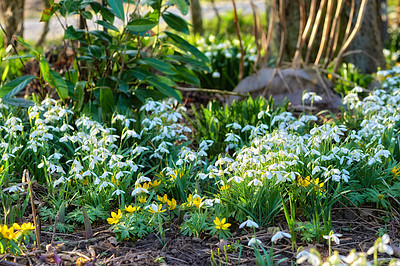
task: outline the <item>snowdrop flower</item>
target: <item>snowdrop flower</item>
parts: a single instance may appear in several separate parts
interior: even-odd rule
[[[379,253],[388,253],[386,254],[391,255],[393,254],[393,250],[390,245],[387,245],[390,243],[390,239],[388,235],[386,234],[385,234],[381,237],[381,241],[376,245],[375,245],[368,250],[367,253],[369,255],[373,254],[377,248]]]
[[[146,189],[141,187],[138,187],[136,188],[132,191],[131,196],[135,196],[137,194],[144,193],[148,194],[150,192]]]
[[[324,235],[323,238],[326,239],[330,239],[334,241],[337,245],[341,243],[340,242],[339,237],[342,237],[342,234],[335,234],[333,233],[329,235]]]
[[[254,237],[253,237],[249,240],[248,245],[249,246],[251,246],[256,244],[257,243],[259,245],[263,244],[262,243],[262,242]]]
[[[220,73],[216,71],[217,72],[213,72],[212,75],[213,78],[220,78],[221,74]]]
[[[248,186],[252,185],[257,186],[262,186],[263,185],[261,181],[256,178],[254,179],[248,183]]]
[[[140,179],[139,177],[135,183],[135,185],[137,185],[143,182],[151,182],[151,179],[145,176],[141,176]]]
[[[251,220],[246,220],[246,221],[240,224],[239,228],[243,228],[244,226],[252,228],[252,227],[257,228],[259,228],[259,225],[253,221]]]
[[[271,242],[277,243],[275,242],[278,242],[276,241],[285,237],[287,238],[291,238],[291,235],[287,233],[281,231],[277,231],[279,232],[275,233],[271,239]]]
[[[23,184],[17,184],[19,185],[15,185],[7,188],[3,190],[3,192],[7,192],[8,191],[10,193],[14,193],[18,191],[20,192],[24,192],[24,191],[20,186]]]
[[[233,180],[237,183],[242,183],[240,182],[244,181],[244,179],[240,177],[235,175],[236,176],[234,176],[227,180],[227,182],[231,182]]]
[[[322,264],[320,257],[315,254],[305,251],[303,251],[298,254],[298,255],[301,254],[301,256],[296,256],[298,257],[296,262],[299,264],[300,264],[306,261],[307,260],[310,264],[314,266],[318,266]]]
[[[315,92],[306,92],[303,96],[302,99],[304,100],[302,101],[307,100],[313,101],[317,102],[322,100],[322,97],[317,95]]]
[[[112,194],[113,195],[117,195],[118,196],[122,194],[125,194],[125,191],[119,189],[115,190]]]

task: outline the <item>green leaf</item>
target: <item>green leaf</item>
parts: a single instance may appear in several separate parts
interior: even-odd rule
[[[31,106],[34,106],[35,104],[34,102],[23,98],[4,98],[3,101],[3,103],[15,106],[24,107],[22,108],[27,108]]]
[[[112,43],[112,37],[107,33],[103,31],[99,30],[91,30],[93,31],[89,31],[89,35],[90,34],[98,38],[99,39],[100,39],[109,43]]]
[[[92,13],[89,11],[83,11],[80,13],[83,18],[87,20],[91,20],[93,17]]]
[[[119,29],[118,28],[107,21],[99,20],[95,21],[95,23],[96,23],[104,27],[104,28],[118,32],[119,32]]]
[[[155,21],[147,19],[136,19],[128,23],[127,28],[130,31],[134,33],[145,32],[155,27],[158,23]]]
[[[125,17],[123,5],[123,0],[108,0],[108,3],[114,12],[116,16],[122,20],[123,21],[125,21]]]
[[[52,16],[56,11],[60,9],[61,6],[58,4],[54,4],[49,8],[47,8],[42,11],[42,13],[41,17],[40,22],[45,22],[49,21]]]
[[[3,60],[7,60],[20,59],[29,58],[33,58],[36,56],[29,54],[26,54],[22,55],[16,55],[3,58]]]
[[[112,24],[114,23],[115,17],[114,13],[108,8],[104,7],[102,7],[100,11],[101,14],[103,18],[104,19]]]
[[[54,88],[55,88],[59,96],[62,100],[64,103],[64,101],[68,96],[68,88],[66,82],[61,75],[57,72],[51,69],[50,68],[51,83],[48,83]]]
[[[194,46],[190,44],[179,36],[170,32],[168,32],[166,31],[167,36],[171,38],[176,44],[179,48],[186,52],[188,52],[195,56],[195,57],[200,59],[207,63],[211,63],[210,62],[207,56],[206,56],[201,52]]]
[[[47,83],[51,84],[50,68],[48,63],[44,56],[40,56],[39,62],[40,72],[43,78]]]
[[[0,88],[0,98],[7,97],[5,98],[10,98],[17,94],[20,91],[26,87],[30,82],[36,78],[35,76],[31,75],[27,75],[18,78],[6,84]]]
[[[181,32],[187,34],[189,34],[189,30],[187,22],[182,18],[174,14],[169,12],[166,12],[162,14],[162,17],[167,24],[173,29]]]
[[[90,45],[88,48],[89,52],[95,57],[99,59],[103,56],[103,53],[99,46],[95,45]]]
[[[114,103],[114,96],[112,90],[109,88],[101,88],[100,91],[100,106],[102,109],[103,118],[106,115],[111,115],[113,112],[115,104]]]
[[[172,88],[168,86],[168,85],[153,77],[151,77],[151,78],[147,80],[147,83],[152,86],[158,89],[160,92],[169,97],[173,97],[179,101],[180,103],[181,101],[181,99],[178,93]]]
[[[155,69],[160,71],[166,74],[175,75],[176,73],[175,69],[173,65],[163,61],[157,59],[151,58],[141,58],[139,61],[139,62],[150,65],[151,66]]]
[[[25,47],[29,49],[34,53],[35,57],[39,57],[39,52],[32,47],[32,46],[25,42],[25,40],[19,36],[15,35],[13,35],[13,39],[17,41],[20,44]]]
[[[73,40],[75,39],[79,39],[84,35],[85,31],[80,29],[76,29],[72,26],[69,26],[66,30],[64,34],[64,38]]]
[[[185,55],[171,55],[167,57],[170,58],[175,61],[177,61],[188,64],[198,71],[199,70],[203,70],[209,72],[211,71],[209,67],[203,62],[189,57]]]
[[[186,1],[184,0],[171,0],[171,1],[172,4],[176,4],[178,8],[183,15],[187,15],[188,13],[188,5]]]

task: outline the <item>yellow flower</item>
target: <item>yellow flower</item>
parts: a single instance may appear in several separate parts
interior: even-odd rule
[[[108,223],[111,224],[117,224],[122,217],[122,213],[120,209],[118,210],[118,214],[114,213],[116,212],[111,212],[111,216],[113,217],[107,219]]]
[[[21,235],[27,235],[31,232],[30,231],[35,229],[34,225],[30,222],[28,223],[24,223],[20,226],[16,223],[13,224],[14,229],[19,230],[17,233],[17,238]]]
[[[10,240],[15,239],[17,235],[14,232],[14,227],[7,228],[9,227],[6,225],[4,225],[4,226],[0,228],[0,231],[3,237]]]
[[[308,176],[304,178],[301,176],[299,176],[298,179],[298,185],[300,186],[307,187],[309,184],[310,186],[311,180],[310,176]]]
[[[125,206],[125,210],[130,213],[132,213],[137,211],[142,207],[138,206],[134,206],[132,207],[131,205],[127,206],[129,207]]]
[[[139,202],[143,204],[146,203],[147,199],[147,197],[145,196],[139,196],[138,198]]]
[[[202,202],[201,198],[197,197],[193,199],[193,204],[198,208],[200,208],[200,206]]]
[[[167,194],[166,194],[162,197],[161,198],[158,194],[157,197],[157,199],[163,203],[166,203],[168,200]]]
[[[400,169],[398,167],[394,166],[391,171],[392,174],[394,178],[400,176]]]
[[[161,183],[162,182],[158,180],[154,180],[154,182],[149,182],[150,186],[154,187],[158,187]]]
[[[2,173],[4,169],[4,165],[0,166],[0,173]]]
[[[143,183],[143,185],[139,184],[138,183],[138,187],[148,190],[149,186],[149,183]]]
[[[167,201],[169,211],[170,210],[174,210],[176,208],[177,204],[176,200],[174,199],[170,200]]]
[[[228,230],[228,227],[232,226],[231,225],[230,223],[226,223],[226,218],[223,218],[221,221],[217,216],[215,220],[213,220],[213,221],[216,226],[216,229]]]
[[[161,213],[166,211],[166,209],[162,210],[162,204],[159,204],[158,206],[155,204],[151,204],[149,207],[148,211],[151,213]]]
[[[220,187],[220,191],[227,190],[229,187],[226,185]]]
[[[378,196],[378,200],[382,200],[385,196],[383,194],[379,194]]]

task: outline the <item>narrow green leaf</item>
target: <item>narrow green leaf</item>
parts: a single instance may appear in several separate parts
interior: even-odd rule
[[[41,17],[40,22],[45,22],[49,21],[52,16],[56,11],[60,9],[60,4],[52,4],[52,6],[43,10],[42,13]]]
[[[13,35],[13,39],[17,41],[20,44],[25,47],[29,49],[33,52],[36,57],[38,57],[39,56],[39,52],[32,47],[32,46],[25,42],[25,40],[19,36],[15,35]]]
[[[130,31],[134,33],[145,32],[155,27],[158,23],[155,21],[147,19],[136,19],[128,23],[127,28]]]
[[[176,44],[176,45],[184,51],[187,52],[191,53],[191,54],[207,63],[209,63],[210,62],[207,56],[206,56],[201,52],[194,46],[190,44],[185,40],[179,36],[170,32],[168,32],[166,31],[167,36],[171,38]]]
[[[26,87],[30,82],[36,78],[35,76],[31,75],[27,75],[18,78],[6,84],[0,88],[0,98],[5,98],[3,97],[9,98],[13,97],[15,95],[20,91]]]
[[[151,58],[141,58],[139,61],[139,62],[150,65],[151,66],[155,69],[160,71],[166,74],[173,75],[177,74],[176,73],[176,71],[173,65],[163,61],[157,59]]]
[[[23,55],[16,55],[3,58],[3,60],[10,60],[17,59],[32,58],[36,56],[29,54],[25,54]]]
[[[3,101],[3,103],[10,105],[26,108],[31,107],[29,106],[34,106],[35,104],[34,102],[23,98],[4,98]]]
[[[173,97],[179,101],[180,102],[181,102],[181,98],[177,92],[166,84],[156,79],[153,79],[153,77],[148,80],[147,81],[148,84],[156,88],[162,93],[168,97]]]
[[[113,113],[115,104],[114,103],[114,96],[112,90],[109,88],[101,88],[100,91],[100,107],[102,108],[102,112],[103,116],[106,115],[110,115]]]
[[[66,82],[62,76],[57,72],[51,69],[50,70],[51,81],[50,85],[54,88],[55,88],[59,96],[62,100],[64,103],[64,101],[68,96],[68,88]]]
[[[189,34],[189,30],[187,22],[182,18],[181,17],[169,12],[166,12],[162,14],[162,17],[167,24],[173,29],[181,32],[187,34]]]
[[[96,23],[104,27],[104,28],[118,32],[119,32],[119,29],[118,28],[107,21],[99,20],[95,21],[95,23]]]
[[[117,17],[124,21],[125,21],[125,17],[123,5],[123,0],[108,0],[108,3],[114,12]]]

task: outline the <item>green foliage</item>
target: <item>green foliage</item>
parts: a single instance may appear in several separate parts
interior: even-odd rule
[[[192,106],[194,118],[191,122],[195,129],[194,138],[199,142],[202,140],[213,140],[215,144],[209,154],[212,157],[217,155],[223,153],[228,145],[225,142],[228,133],[235,132],[241,139],[241,145],[248,142],[251,134],[250,130],[246,131],[241,130],[247,125],[250,125],[256,127],[261,124],[267,125],[269,133],[277,126],[272,123],[274,116],[286,111],[289,103],[284,103],[277,106],[274,105],[274,100],[272,97],[268,100],[262,97],[254,99],[250,98],[242,101],[234,101],[230,106],[226,105],[222,105],[217,101],[210,101],[206,107],[201,106],[198,111],[193,104]],[[241,125],[241,129],[235,129],[231,126],[234,123]]]
[[[354,88],[354,84],[363,88],[367,88],[370,83],[374,81],[374,76],[370,74],[365,74],[360,72],[360,70],[350,63],[343,63],[339,69],[338,71],[338,75],[344,79],[348,81],[352,82],[352,84],[342,80],[336,78],[336,82],[335,89],[339,94],[346,95]]]
[[[115,110],[126,113],[132,107],[140,107],[149,98],[158,99],[173,97],[180,102],[181,96],[174,88],[178,82],[199,85],[198,77],[186,66],[193,64],[207,70],[208,59],[195,47],[174,33],[160,30],[159,24],[161,16],[171,29],[184,33],[188,33],[188,24],[183,18],[166,10],[175,3],[184,15],[188,9],[186,1],[166,2],[144,2],[129,15],[125,13],[123,0],[110,0],[105,6],[95,1],[71,0],[62,0],[43,11],[42,21],[48,21],[54,14],[66,18],[72,15],[79,14],[86,24],[94,17],[103,19],[95,21],[97,29],[93,30],[76,28],[72,26],[65,25],[64,44],[72,48],[75,58],[73,69],[69,69],[63,77],[58,73],[52,70],[45,58],[31,46],[19,37],[15,37],[19,43],[29,49],[30,54],[9,57],[8,59],[26,58],[33,57],[39,62],[41,73],[42,86],[48,85],[56,89],[60,98],[64,101],[70,96],[69,104],[77,114],[86,113],[108,122]],[[115,18],[121,19],[124,25],[119,29],[115,24]],[[142,7],[148,7],[149,12],[142,14],[138,13]],[[21,82],[20,87],[26,84]]]

